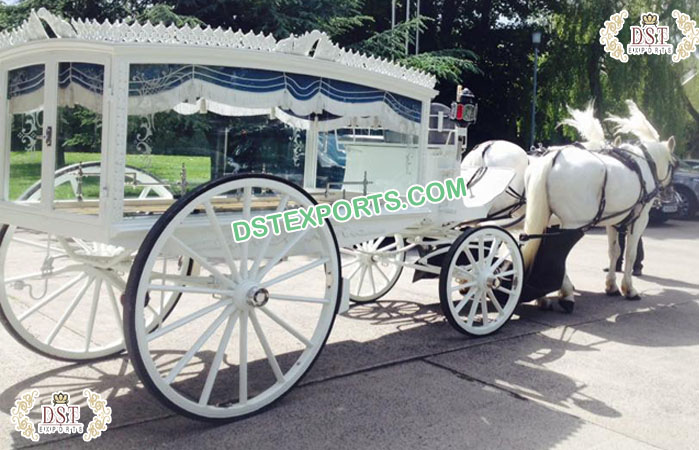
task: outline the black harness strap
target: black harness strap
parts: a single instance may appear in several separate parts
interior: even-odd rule
[[[638,218],[643,207],[655,198],[662,188],[662,184],[657,175],[657,166],[647,149],[642,143],[635,143],[643,152],[643,157],[623,148],[616,147],[600,150],[599,152],[589,151],[599,159],[605,169],[598,210],[591,222],[578,229],[584,232],[588,231],[599,223],[628,213],[625,218],[613,226],[619,230],[624,229]],[[638,200],[630,207],[623,210],[609,214],[605,216],[604,211],[606,207],[606,187],[608,179],[608,170],[606,165],[596,153],[599,153],[613,157],[618,160],[638,176],[640,185],[640,192]],[[653,184],[653,189],[649,191],[639,163],[638,158],[646,162],[651,173]],[[520,234],[520,241],[524,241],[563,233],[554,231],[541,234]],[[552,167],[561,153],[560,149],[553,159]],[[570,144],[582,149],[586,149],[581,143]],[[672,171],[670,171],[667,178],[672,177]]]

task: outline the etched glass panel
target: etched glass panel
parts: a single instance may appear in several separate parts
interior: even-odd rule
[[[9,190],[9,200],[37,204],[39,197],[35,194],[41,190],[41,165],[43,144],[42,140],[43,132],[44,90],[45,70],[43,64],[23,67],[9,71],[8,76],[7,96],[8,102],[8,116],[10,125],[9,145],[10,149]]]
[[[59,64],[58,81],[58,94],[56,156],[54,207],[60,209],[72,212],[96,215],[99,210],[101,163],[103,93],[104,75],[104,66],[90,63],[63,62]]]

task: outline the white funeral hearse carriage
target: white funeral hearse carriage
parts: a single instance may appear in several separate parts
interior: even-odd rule
[[[325,344],[336,315],[349,307],[349,300],[372,301],[389,291],[405,266],[427,276],[439,276],[440,303],[448,320],[461,332],[480,336],[495,331],[509,319],[520,297],[524,269],[518,244],[505,230],[492,226],[468,226],[486,217],[491,202],[508,185],[513,173],[498,169],[460,171],[468,124],[475,120],[475,107],[464,93],[452,121],[449,107],[433,104],[435,79],[428,74],[341,49],[317,31],[284,39],[226,30],[61,19],[41,9],[16,30],[0,34],[0,83],[7,94],[0,106],[2,148],[0,222],[0,319],[21,344],[51,358],[86,361],[126,350],[146,388],[171,409],[198,419],[229,420],[253,414],[282,397],[309,369]],[[391,213],[235,243],[230,225],[233,221],[389,189],[405,192],[408,186],[461,175],[469,182],[466,198]]]

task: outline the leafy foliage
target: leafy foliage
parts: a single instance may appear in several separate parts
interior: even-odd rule
[[[405,22],[406,0],[398,0],[397,26],[391,30],[391,2],[384,0],[162,0],[155,4],[146,0],[22,0],[15,6],[0,6],[0,30],[18,25],[32,8],[45,7],[58,14],[101,19],[151,20],[180,25],[197,23],[265,32],[280,38],[319,28],[341,45],[427,71],[437,75],[439,95],[436,100],[448,104],[452,100],[456,84],[464,84],[474,92],[479,102],[479,121],[469,132],[469,144],[474,145],[486,139],[507,139],[525,146],[529,141],[533,59],[531,32],[534,28],[544,29],[544,39],[540,47],[536,140],[548,144],[573,140],[577,137],[568,128],[556,126],[566,115],[566,105],[580,106],[595,97],[599,116],[626,113],[623,101],[629,97],[638,103],[665,138],[674,135],[678,138],[678,151],[699,153],[699,104],[692,102],[679,81],[692,63],[671,64],[667,56],[631,57],[626,65],[610,58],[598,43],[600,28],[611,14],[625,7],[630,13],[629,22],[634,22],[642,11],[654,11],[660,14],[660,22],[674,29],[671,10],[678,9],[697,19],[699,15],[699,4],[692,0],[630,0],[623,2],[536,0],[423,0],[419,17]],[[419,54],[414,56],[416,30],[420,33]],[[628,25],[619,37],[628,43]]]

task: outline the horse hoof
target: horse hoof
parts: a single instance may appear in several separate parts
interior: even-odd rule
[[[621,292],[617,289],[616,289],[612,291],[606,291],[606,295],[615,297],[616,296],[620,296],[621,294]]]
[[[626,299],[632,301],[636,301],[641,300],[641,296],[638,294],[636,294],[632,296],[627,296]]]
[[[553,304],[551,300],[552,299],[544,298],[539,298],[541,299],[537,299],[537,304],[540,310],[552,310],[553,308]]]
[[[575,306],[575,302],[573,300],[563,299],[559,299],[559,304],[564,311],[564,312],[569,313],[569,314],[573,312]]]

